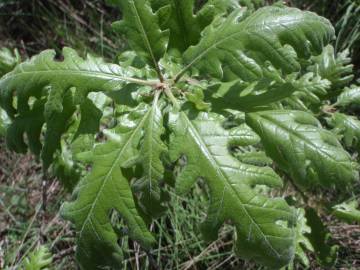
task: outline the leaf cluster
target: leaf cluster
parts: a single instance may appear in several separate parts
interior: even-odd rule
[[[257,9],[262,4],[258,1],[211,0],[198,8],[193,0],[110,0],[111,4],[120,7],[123,19],[113,24],[113,29],[127,39],[131,50],[122,53],[115,64],[90,55],[83,59],[72,49],[64,47],[61,60],[57,59],[54,51],[47,50],[22,63],[0,79],[0,104],[11,119],[6,136],[8,147],[17,152],[25,152],[29,149],[43,161],[45,172],[50,168],[73,190],[73,200],[62,206],[62,215],[74,223],[77,234],[77,259],[83,269],[117,268],[123,258],[119,240],[126,233],[145,249],[150,250],[155,240],[148,228],[152,220],[165,213],[169,200],[168,188],[184,197],[199,179],[209,188],[210,197],[207,217],[200,227],[206,240],[214,240],[223,224],[228,221],[234,226],[235,250],[239,256],[276,269],[289,265],[296,254],[304,264],[308,264],[303,247],[313,251],[319,244],[305,235],[316,233],[316,226],[306,225],[307,219],[319,221],[296,207],[303,207],[308,202],[306,194],[320,188],[327,190],[336,189],[346,193],[358,179],[357,153],[360,139],[360,121],[351,115],[350,106],[359,106],[359,87],[344,88],[353,80],[352,69],[346,52],[336,55],[329,44],[336,37],[329,21],[315,14],[278,4]],[[295,202],[283,199],[283,181],[298,191]],[[126,225],[126,231],[117,228],[119,218]]]

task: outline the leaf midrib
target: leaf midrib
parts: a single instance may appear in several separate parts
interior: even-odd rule
[[[23,76],[27,76],[33,74],[32,76],[34,76],[40,74],[47,74],[52,75],[50,74],[58,75],[60,74],[64,76],[69,76],[68,72],[70,75],[88,77],[93,77],[101,79],[103,77],[107,77],[109,81],[110,80],[118,80],[131,82],[140,84],[153,85],[155,82],[152,80],[146,81],[139,79],[135,78],[116,75],[113,73],[108,73],[91,71],[71,70],[55,69],[53,70],[49,70],[27,71],[22,71],[21,73],[13,74],[9,74],[1,79],[0,82],[10,80],[8,79],[14,80],[18,80],[16,79]]]
[[[149,120],[150,122],[149,129],[146,131],[150,133],[149,134],[148,140],[150,140],[150,144],[148,141],[149,152],[147,153],[149,154],[148,167],[149,186],[149,192],[153,191],[152,190],[152,172],[153,164],[152,166],[153,154],[152,156],[153,150],[153,146],[151,141],[153,136],[154,120],[154,112],[157,100],[156,99],[156,103],[155,100],[153,106],[151,109],[151,113],[149,114],[150,120]]]
[[[88,222],[92,218],[94,210],[98,200],[101,195],[102,191],[107,183],[109,179],[113,178],[111,176],[114,169],[118,164],[124,152],[125,151],[137,132],[141,129],[146,120],[147,116],[150,111],[149,109],[146,114],[143,117],[141,121],[137,127],[134,130],[125,144],[119,152],[109,171],[104,178],[103,182],[97,193],[91,208],[88,213],[86,218],[83,223],[81,229],[79,233],[79,238],[81,238],[82,233],[85,227],[85,226]]]
[[[133,0],[131,1],[130,2],[130,6],[131,5],[135,15],[137,23],[139,27],[142,34],[142,39],[144,40],[145,44],[146,47],[149,53],[155,68],[161,81],[163,80],[163,77],[159,66],[155,56],[149,39],[142,22],[136,6],[134,0]]]

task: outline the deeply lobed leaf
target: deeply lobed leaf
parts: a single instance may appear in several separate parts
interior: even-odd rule
[[[133,72],[124,70],[118,65],[105,63],[102,59],[89,56],[85,59],[81,58],[75,51],[69,48],[63,48],[64,61],[55,60],[55,51],[48,50],[19,65],[11,72],[0,79],[0,104],[13,119],[13,124],[10,130],[9,139],[11,149],[23,152],[27,149],[23,137],[23,133],[27,134],[31,150],[37,155],[41,150],[40,137],[41,129],[45,120],[46,130],[44,146],[42,153],[42,157],[46,169],[51,164],[54,152],[60,147],[60,138],[67,128],[68,122],[75,111],[75,105],[86,106],[82,103],[88,104],[87,95],[93,91],[117,91],[129,83],[137,83],[138,79],[130,77]],[[31,119],[35,121],[32,127],[21,126],[23,119]],[[43,110],[44,115],[38,114],[39,110]],[[10,138],[16,133],[16,140]],[[16,107],[13,106],[16,98]],[[46,101],[41,105],[35,105]]]
[[[309,67],[310,70],[318,74],[323,78],[328,80],[331,82],[332,90],[337,90],[342,87],[343,87],[352,81],[354,77],[353,73],[352,75],[353,66],[351,63],[351,58],[349,58],[349,51],[347,50],[340,53],[336,54],[334,49],[331,45],[327,45],[324,49],[321,55],[313,57],[312,60],[315,64],[315,65]]]
[[[322,48],[334,37],[334,30],[329,21],[310,12],[305,12],[292,8],[266,7],[260,9],[250,16],[246,17],[243,10],[236,10],[224,20],[217,20],[204,31],[200,42],[186,51],[184,57],[187,66],[183,72],[194,65],[206,73],[219,77],[238,77],[244,80],[250,81],[262,78],[262,66],[268,61],[275,67],[286,73],[291,73],[300,69],[297,57],[308,57],[315,53],[321,53]]]
[[[354,182],[358,177],[358,173],[350,155],[344,150],[332,133],[322,128],[317,119],[313,117],[309,112],[278,110],[276,111],[264,111],[247,114],[246,119],[247,124],[257,132],[261,139],[267,154],[285,171],[289,173],[292,179],[300,186],[304,188],[308,188],[316,186],[330,187],[335,186],[343,188]]]
[[[351,86],[353,87],[346,87],[342,93],[338,96],[337,100],[336,105],[341,107],[345,107],[349,105],[355,105],[359,106],[360,104],[360,87],[356,86]]]
[[[290,262],[294,253],[294,232],[292,228],[295,221],[294,211],[280,198],[271,199],[256,192],[253,187],[257,185],[266,185],[272,187],[278,187],[282,186],[281,179],[268,167],[259,167],[243,163],[235,159],[229,152],[229,148],[242,142],[243,137],[230,130],[224,130],[221,125],[222,117],[206,113],[188,116],[184,111],[171,114],[171,128],[173,133],[170,145],[170,153],[173,161],[184,156],[186,162],[185,166],[177,177],[176,188],[180,195],[188,191],[194,184],[197,179],[201,178],[206,182],[210,189],[211,200],[207,218],[202,227],[204,235],[209,239],[215,239],[220,226],[228,219],[235,225],[237,234],[236,248],[240,257],[248,259],[253,259],[266,265],[274,267],[282,267]]]
[[[78,55],[75,51],[69,48],[63,48],[63,54],[64,60],[61,61],[55,60],[56,53],[52,50],[47,50],[27,61],[19,65],[11,72],[2,77],[0,81],[1,97],[1,105],[5,108],[9,115],[14,116],[14,114],[29,111],[29,98],[34,97],[39,99],[48,93],[44,87],[49,86],[64,91],[68,90],[72,87],[76,87],[76,94],[80,100],[92,91],[106,91],[120,89],[125,84],[129,82],[136,82],[136,78],[129,78],[132,74],[115,64],[108,64],[99,58],[88,56],[85,60]],[[18,99],[16,110],[13,106],[13,94],[15,93]]]
[[[74,223],[78,232],[77,239],[77,257],[83,268],[84,269],[96,269],[110,265],[116,268],[121,261],[122,253],[117,241],[118,237],[113,228],[110,219],[111,210],[116,210],[124,220],[129,229],[129,235],[135,240],[139,241],[143,247],[148,248],[153,241],[153,238],[137,209],[128,179],[123,173],[122,168],[133,161],[134,157],[138,156],[138,145],[141,139],[142,131],[151,112],[148,107],[140,106],[137,110],[130,114],[123,116],[119,125],[113,131],[107,131],[108,141],[96,146],[93,152],[92,165],[92,171],[86,178],[82,179],[76,189],[75,194],[78,196],[74,202],[64,204],[62,211],[63,215]]]
[[[201,37],[201,33],[204,29],[207,26],[211,23],[215,16],[224,13],[232,9],[239,8],[240,6],[237,0],[213,0],[207,1],[201,9],[194,14],[197,5],[195,0],[170,0],[166,1],[160,0],[151,0],[152,5],[156,11],[157,9],[161,19],[161,29],[169,29],[170,33],[168,49],[178,49],[181,53],[189,47],[198,43]],[[249,5],[252,3],[246,3]]]
[[[158,64],[158,62],[165,52],[167,47],[169,32],[161,30],[159,18],[157,14],[153,13],[149,0],[109,0],[112,2],[120,6],[123,13],[123,20],[114,23],[113,25],[114,29],[120,33],[125,34],[133,50],[137,52],[139,56],[143,58],[148,64],[156,69],[158,73],[161,73]]]
[[[306,258],[301,245],[311,249],[311,245],[302,234],[310,232],[301,213],[296,220],[295,211],[281,198],[269,198],[267,191],[282,186],[281,178],[270,168],[273,159],[299,186],[306,188],[317,186],[346,186],[358,177],[350,156],[330,133],[324,130],[311,114],[298,111],[282,110],[288,108],[310,111],[310,105],[318,110],[327,92],[350,81],[350,67],[346,53],[336,56],[329,46],[322,55],[306,61],[301,60],[319,52],[334,37],[334,31],[329,22],[315,14],[281,6],[264,8],[252,14],[239,6],[258,7],[262,0],[209,0],[197,10],[194,0],[108,0],[122,9],[123,20],[114,24],[115,29],[126,35],[133,50],[120,56],[120,66],[106,63],[95,57],[80,58],[72,49],[64,48],[64,60],[56,60],[54,51],[46,51],[24,63],[0,80],[0,103],[13,119],[7,134],[7,142],[11,149],[24,152],[28,146],[36,154],[41,154],[46,169],[53,162],[54,154],[61,147],[62,135],[67,132],[71,133],[73,157],[91,165],[91,172],[82,179],[75,192],[75,201],[64,205],[62,214],[74,223],[77,231],[77,257],[83,269],[119,268],[121,252],[114,220],[120,216],[128,227],[130,237],[149,250],[153,238],[147,228],[148,216],[155,216],[166,208],[162,203],[166,178],[174,168],[167,159],[166,153],[169,142],[171,160],[176,163],[177,180],[175,186],[179,195],[187,192],[199,178],[205,181],[210,188],[210,207],[202,229],[207,239],[214,239],[223,223],[231,221],[236,229],[236,249],[242,258],[251,259],[270,267],[281,267],[289,263],[296,252],[306,265]],[[104,110],[104,106],[97,106],[97,98],[90,98],[88,94],[94,91],[104,91],[114,102],[111,109],[111,125],[116,124],[114,129],[105,131],[108,139],[97,145],[91,152]],[[337,113],[330,122],[345,139],[346,144],[354,144],[359,136],[354,118]],[[171,107],[161,96],[166,94],[177,110],[177,101],[173,94],[192,103],[198,111],[171,111],[169,126],[167,114]],[[358,104],[358,91],[353,88],[341,94],[336,105]],[[61,161],[52,168],[66,177],[73,175],[64,157],[57,155]],[[217,114],[206,112],[211,110],[232,115],[239,112],[243,119],[225,119]],[[314,64],[308,73],[300,72],[300,62],[302,68],[309,63]],[[190,69],[195,78],[179,79]],[[45,129],[44,146],[40,141],[41,134]],[[184,60],[173,50],[184,52]],[[155,76],[157,71],[158,81],[146,80]],[[136,105],[144,101],[151,104]],[[79,107],[81,116],[75,115]]]

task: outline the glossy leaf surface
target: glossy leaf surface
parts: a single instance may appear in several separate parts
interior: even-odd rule
[[[267,153],[282,169],[289,173],[296,183],[300,186],[307,188],[318,186],[330,187],[334,185],[342,188],[354,182],[358,177],[358,173],[354,164],[350,156],[342,147],[332,133],[323,129],[317,119],[307,112],[279,110],[277,111],[266,111],[247,114],[247,124],[255,130],[261,138]]]

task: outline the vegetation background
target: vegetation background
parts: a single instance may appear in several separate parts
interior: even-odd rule
[[[69,195],[54,179],[44,182],[40,163],[31,156],[20,156],[7,151],[0,136],[0,269],[21,269],[25,258],[32,259],[42,253],[36,252],[39,246],[46,246],[50,254],[45,254],[43,262],[48,263],[46,259],[51,258],[50,269],[77,269],[74,259],[74,236],[70,229],[70,225],[61,219],[58,212],[61,204]],[[115,8],[105,5],[103,0],[0,0],[0,47],[17,48],[24,59],[48,48],[53,48],[59,52],[63,46],[74,47],[82,56],[89,52],[111,60],[116,59],[117,52],[124,50],[126,46],[121,37],[114,34],[111,29],[111,22],[117,19],[121,16]],[[203,242],[197,227],[205,213],[207,203],[204,195],[195,189],[191,197],[181,198],[174,195],[172,205],[167,216],[153,223],[152,230],[158,240],[158,246],[149,254],[144,253],[137,244],[125,238],[123,242],[128,257],[123,264],[123,269],[152,269],[156,266],[161,269],[262,269],[254,264],[244,262],[233,256],[232,249],[230,227],[226,227],[222,230],[220,239],[210,244]],[[338,39],[334,43],[336,50],[350,49],[358,79],[360,74],[360,1],[350,0],[288,0],[288,4],[306,10],[311,10],[330,19],[336,27]],[[343,224],[329,217],[324,217],[324,222],[329,223],[332,234],[331,243],[337,246],[338,256],[335,269],[360,269],[360,226]],[[311,269],[323,269],[314,258],[311,258]],[[304,269],[299,265],[295,265],[295,269]]]

